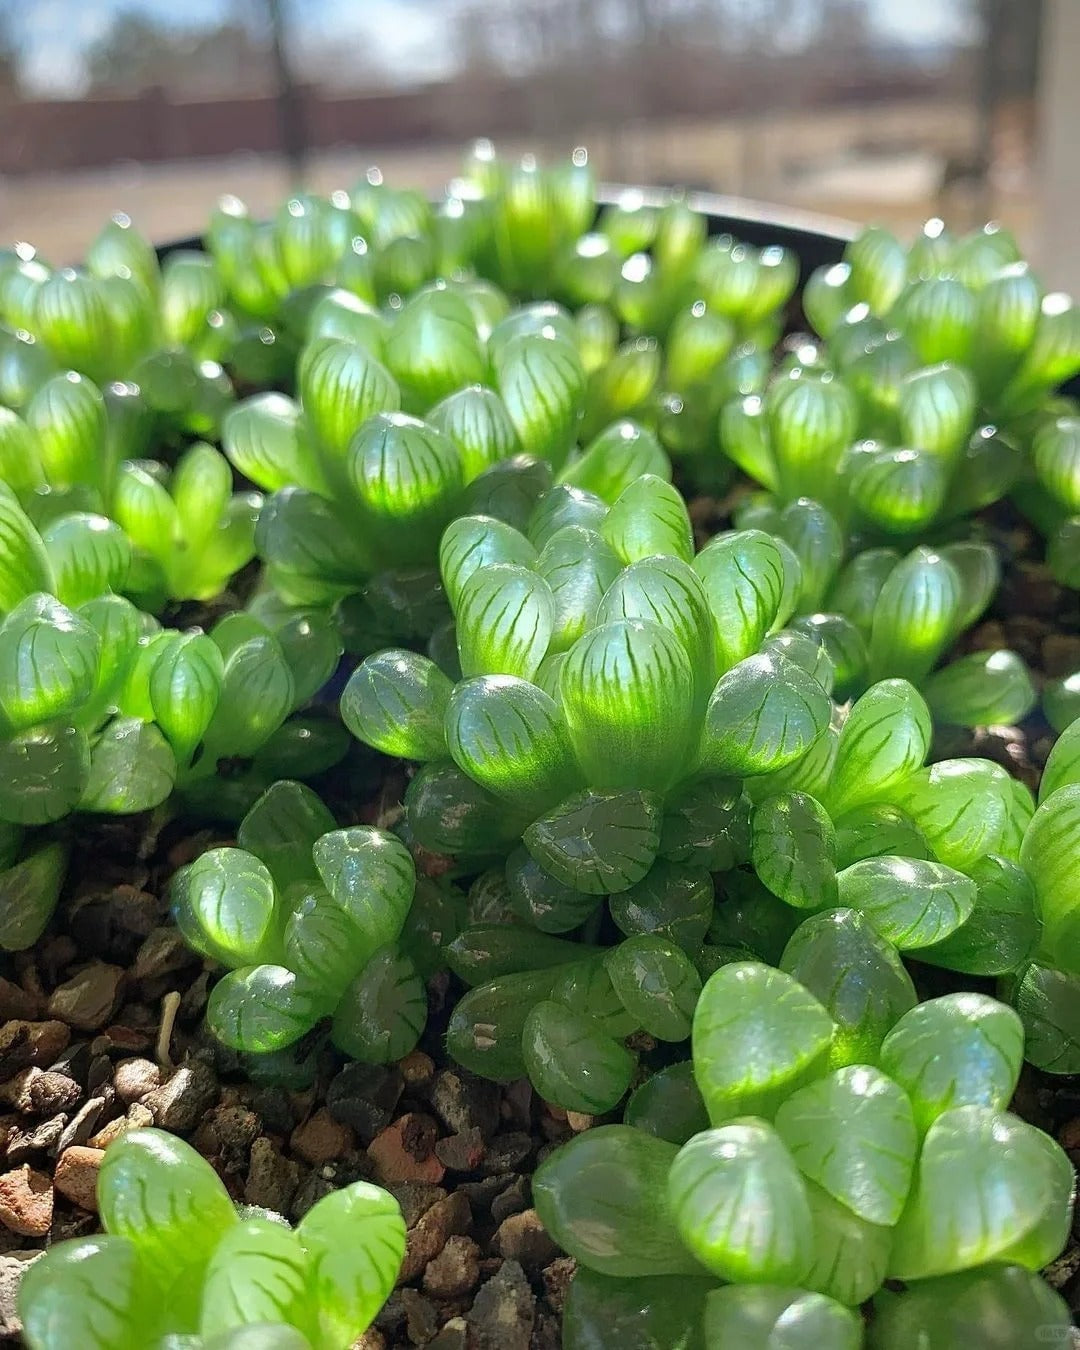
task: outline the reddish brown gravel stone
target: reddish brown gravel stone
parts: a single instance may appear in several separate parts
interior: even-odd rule
[[[43,1237],[50,1231],[53,1215],[53,1186],[49,1177],[25,1165],[0,1176],[0,1223],[13,1232],[28,1237]]]
[[[97,1177],[105,1151],[91,1147],[75,1146],[65,1150],[58,1159],[54,1174],[54,1185],[57,1191],[83,1209],[97,1212]]]

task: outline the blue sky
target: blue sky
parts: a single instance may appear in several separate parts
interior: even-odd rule
[[[84,53],[107,31],[115,14],[123,10],[139,10],[149,15],[192,26],[222,20],[245,6],[257,8],[257,0],[184,0],[181,21],[176,0],[23,0],[14,0],[14,32],[23,50],[27,83],[42,96],[77,95],[84,77]],[[294,12],[310,16],[318,10],[318,29],[311,39],[334,37],[336,46],[349,41],[368,51],[374,50],[387,70],[407,69],[414,75],[431,78],[447,73],[452,60],[454,15],[469,0],[334,0],[293,0]],[[883,35],[920,42],[952,39],[965,31],[959,5],[946,0],[870,0],[875,20]]]

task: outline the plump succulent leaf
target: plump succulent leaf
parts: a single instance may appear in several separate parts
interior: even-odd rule
[[[899,562],[886,579],[876,602],[869,642],[870,674],[875,681],[888,676],[918,681],[930,672],[956,628],[962,611],[962,587],[959,574],[947,557],[920,546]]]
[[[524,843],[535,860],[562,884],[591,894],[611,894],[626,890],[644,877],[658,854],[662,810],[660,798],[645,790],[591,791],[574,794],[548,814],[533,821],[524,832]]]
[[[806,1287],[853,1308],[857,1307],[881,1287],[886,1275],[892,1245],[893,1229],[868,1222],[809,1179],[806,1188],[814,1229],[814,1263],[803,1280]]]
[[[841,871],[837,877],[837,893],[840,906],[857,910],[869,920],[881,935],[901,950],[927,946],[948,936],[969,918],[976,904],[977,886],[970,878],[954,869],[932,861],[887,856],[865,859]]]
[[[672,1162],[667,1183],[668,1203],[681,1239],[704,1267],[723,1280],[734,1283],[797,1283],[806,1275],[812,1262],[814,1235],[805,1185],[789,1153],[775,1130],[763,1121],[749,1121],[707,1130],[689,1139]]]
[[[686,1060],[661,1069],[643,1082],[631,1095],[624,1113],[624,1123],[680,1146],[693,1135],[709,1128],[709,1120],[703,1099],[694,1079],[692,1061]]]
[[[768,797],[757,806],[752,819],[751,859],[759,877],[772,893],[797,908],[818,909],[835,905],[837,896],[835,857],[835,830],[826,812],[815,799],[803,793],[789,792]]]
[[[40,825],[59,820],[74,810],[81,802],[89,781],[91,756],[87,737],[81,729],[62,721],[33,726],[0,741],[0,819],[20,825]]]
[[[863,1343],[863,1327],[856,1313],[824,1295],[800,1289],[771,1285],[746,1285],[740,1284],[712,1290],[705,1301],[705,1326],[706,1346],[722,1350],[738,1346],[748,1350],[771,1350],[779,1333],[790,1350],[860,1350]]]
[[[115,813],[138,813],[160,805],[171,793],[176,780],[177,766],[173,751],[157,726],[137,719],[120,717],[110,722],[91,748],[90,769],[80,805],[85,810]]]
[[[522,1052],[522,1038],[525,1021],[532,1007],[550,997],[558,974],[558,967],[501,976],[467,992],[457,1003],[451,1015],[447,1031],[447,1045],[450,1055],[466,1069],[483,1077],[498,1081],[508,1081],[526,1076],[527,1071]]]
[[[489,674],[515,675],[524,680],[532,680],[548,650],[555,623],[555,603],[549,586],[538,574],[518,564],[495,564],[474,572],[464,584],[456,610],[458,645],[462,671],[466,677]]]
[[[1024,1036],[1021,1020],[1013,1009],[984,995],[973,993],[949,994],[921,1004],[905,1013],[885,1038],[878,1057],[879,1066],[909,1094],[920,1130],[925,1131],[941,1113],[959,1106],[977,1105],[1000,1110],[1012,1099],[1023,1058]]]
[[[68,852],[60,843],[52,842],[43,845],[0,873],[0,948],[10,951],[23,951],[36,942],[55,910],[68,865]]]
[[[454,686],[434,662],[416,652],[394,648],[384,650],[366,658],[350,677],[342,694],[340,704],[342,719],[354,736],[384,753],[421,761],[443,758],[448,754],[443,722]]]
[[[1009,817],[1016,804],[1011,788],[1012,780],[1005,770],[989,761],[969,759],[939,761],[910,775],[903,784],[891,791],[889,798],[913,818],[943,864],[962,870],[990,852],[1007,852],[1003,846],[1008,836]]]
[[[77,711],[94,691],[102,643],[97,632],[84,618],[44,593],[28,596],[9,613],[0,626],[0,706],[10,728],[19,730]]]
[[[616,1278],[597,1274],[586,1266],[576,1272],[567,1294],[563,1315],[563,1340],[567,1350],[602,1350],[612,1342],[639,1350],[702,1350],[702,1319],[706,1296],[715,1286],[714,1279],[697,1276],[640,1276],[633,1278]]]
[[[842,1067],[793,1093],[777,1110],[776,1129],[804,1175],[867,1223],[891,1227],[898,1221],[906,1201],[917,1154],[917,1134],[911,1104],[904,1090],[878,1070],[866,1065]]]
[[[307,1284],[307,1259],[297,1233],[273,1219],[253,1217],[242,1220],[225,1233],[213,1252],[206,1271],[201,1298],[200,1333],[205,1337],[219,1335],[252,1323],[279,1322],[305,1329],[312,1323]]]
[[[627,565],[656,554],[670,555],[688,563],[693,559],[693,533],[685,502],[677,490],[668,482],[654,474],[645,474],[632,481],[619,496],[602,522],[601,532],[623,563]]]
[[[1030,878],[1020,866],[1006,858],[991,854],[968,865],[967,873],[978,887],[975,905],[967,920],[943,940],[912,953],[920,961],[967,974],[994,976],[1007,974],[1018,969],[1032,956],[1038,944],[1042,927]]]
[[[394,946],[385,946],[378,949],[344,992],[334,1014],[332,1037],[334,1044],[354,1058],[369,1063],[393,1063],[403,1058],[415,1048],[427,1019],[427,998],[424,984],[409,957]]]
[[[597,1019],[573,1010],[557,1002],[546,1000],[535,1005],[528,1014],[523,1029],[523,1057],[533,1086],[542,1098],[566,1109],[596,1115],[612,1110],[628,1090],[636,1065],[635,1056],[607,1033]]]
[[[718,671],[725,671],[756,652],[765,636],[776,623],[784,593],[784,559],[774,539],[760,530],[742,530],[719,536],[710,542],[694,559],[694,568],[701,580],[714,622],[713,632]]]
[[[778,655],[755,655],[740,662],[720,678],[713,691],[707,708],[701,750],[701,767],[708,772],[732,776],[745,776],[778,770],[797,760],[827,731],[832,706],[820,684],[798,666]]]
[[[677,1233],[667,1198],[667,1177],[679,1150],[674,1145],[625,1125],[604,1125],[581,1133],[539,1166],[533,1178],[533,1200],[547,1233],[583,1266],[599,1274],[620,1277],[701,1274],[701,1267],[686,1249]]]
[[[306,1034],[327,1011],[325,991],[315,988],[295,973],[275,963],[241,967],[228,973],[212,990],[207,1008],[207,1023],[216,1038],[230,1048],[257,1053],[269,1053],[289,1046]]]
[[[1015,725],[1024,719],[1034,706],[1037,696],[1026,666],[1016,653],[1005,650],[971,653],[933,673],[923,682],[922,691],[932,713],[938,721],[966,726]]]
[[[295,1232],[308,1257],[308,1291],[317,1316],[319,1332],[328,1344],[347,1341],[363,1334],[388,1297],[396,1281],[405,1251],[405,1224],[397,1201],[383,1189],[360,1180],[323,1197],[303,1216]]]
[[[791,976],[755,962],[738,962],[722,967],[705,983],[693,1019],[693,1054],[696,1079],[714,1125],[741,1115],[771,1116],[779,1105],[792,1091],[821,1072],[827,1062],[835,1025],[820,1002]]]
[[[168,1279],[176,1272],[178,1251],[184,1253],[184,1263],[205,1262],[215,1247],[239,1222],[232,1202],[224,1186],[209,1164],[185,1141],[158,1130],[137,1129],[123,1136],[102,1161],[98,1179],[98,1206],[102,1221],[110,1235],[131,1240],[138,1248],[140,1262],[160,1279]]]
[[[1077,868],[1075,843],[1080,815],[1080,784],[1061,787],[1047,796],[1035,813],[1024,836],[1020,859],[1033,884],[1044,927],[1043,944],[1070,971],[1080,974],[1080,958],[1076,941],[1080,928],[1080,873]]]
[[[780,967],[819,999],[836,1024],[828,1059],[832,1067],[876,1063],[882,1041],[898,1020],[918,1003],[915,988],[895,949],[862,914],[850,909],[836,909],[812,916],[797,927],[780,956]]]
[[[1060,1207],[1066,1209],[1072,1182],[1069,1178],[1062,1195],[1062,1176],[1046,1146],[1057,1148],[1035,1128],[1012,1115],[983,1106],[967,1105],[945,1111],[932,1125],[923,1144],[914,1190],[897,1229],[888,1274],[897,1279],[916,1280],[968,1270],[1004,1257]]]
[[[48,1350],[63,1344],[86,1346],[86,1350],[133,1350],[145,1343],[146,1325],[145,1311],[140,1305],[140,1294],[155,1289],[132,1243],[120,1235],[100,1235],[58,1244],[42,1260],[28,1265],[19,1286],[18,1309],[26,1342],[35,1350]]]
[[[1025,1057],[1034,1065],[1049,1072],[1067,1074],[1080,1072],[1080,976],[1063,972],[1034,961],[1022,971],[1014,996],[1016,1009],[1024,1025],[1025,1037]]]
[[[701,979],[688,957],[679,946],[655,934],[645,934],[629,938],[612,949],[605,960],[607,971],[617,994],[631,1016],[640,1027],[661,1040],[681,1041],[690,1035],[694,1012],[701,990]]]

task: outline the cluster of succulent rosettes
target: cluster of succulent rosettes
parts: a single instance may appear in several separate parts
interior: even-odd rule
[[[195,1150],[175,1136],[153,1129],[136,1129],[109,1145],[100,1167],[97,1194],[104,1235],[60,1241],[29,1269],[19,1288],[18,1309],[30,1350],[246,1350],[343,1350],[367,1329],[396,1282],[405,1248],[405,1226],[397,1201],[385,1191],[362,1180],[328,1194],[314,1205],[295,1228],[271,1211],[247,1207],[238,1211],[217,1174]]]
[[[74,812],[131,814],[157,807],[177,790],[195,811],[228,816],[239,802],[242,810],[282,772],[304,777],[320,772],[346,754],[350,739],[337,723],[292,714],[309,702],[334,671],[342,648],[330,620],[316,616],[233,613],[207,632],[166,628],[122,594],[133,562],[129,539],[114,521],[90,513],[63,513],[37,529],[11,492],[0,486],[0,803],[0,862],[0,947],[22,950],[36,940],[55,907],[68,859],[63,832],[27,833],[58,824]],[[228,782],[218,775],[222,764],[230,766]]]
[[[565,1313],[564,1343],[570,1350],[651,1344],[726,1350],[762,1350],[780,1343],[809,1350],[908,1350],[917,1344],[956,1350],[972,1341],[1008,1350],[1028,1343],[1035,1325],[1055,1336],[1071,1326],[1067,1307],[1036,1275],[1065,1246],[1072,1217],[1075,1175],[1067,1155],[1051,1138],[1007,1111],[1023,1058],[1023,1031],[1015,1011],[982,994],[953,994],[904,1008],[881,972],[835,964],[827,936],[819,954],[790,949],[780,970],[750,960],[725,965],[706,981],[693,1016],[693,1059],[653,1077],[632,1097],[624,1124],[592,1128],[555,1152],[534,1177],[534,1201],[549,1233],[579,1264]],[[858,996],[869,1036],[853,1039],[831,1013],[838,1002],[850,1008]],[[826,988],[832,1000],[815,998],[814,985]]]
[[[1075,457],[1066,436],[1045,436],[1040,452],[1033,447],[1040,429],[1066,412],[1055,398],[1058,388],[1080,371],[1080,314],[1067,295],[1043,293],[1007,232],[991,226],[957,241],[927,233],[908,250],[886,231],[869,228],[848,246],[846,261],[813,274],[803,296],[804,311],[819,338],[797,342],[762,396],[728,406],[722,418],[721,443],[738,464],[783,501],[809,492],[821,498],[823,479],[829,486],[825,502],[850,529],[895,534],[917,533],[985,506],[1031,476],[1066,508],[1075,492]]]
[[[232,576],[254,557],[255,524],[263,498],[256,492],[234,492],[232,471],[226,458],[206,441],[193,441],[175,455],[172,465],[141,456],[161,447],[157,441],[135,435],[137,416],[127,404],[123,385],[103,393],[87,376],[68,370],[48,377],[19,410],[0,404],[0,479],[42,530],[72,515],[92,515],[109,520],[124,536],[114,547],[113,567],[122,567],[121,587],[145,608],[158,613],[169,600],[207,600],[220,594]]]
[[[412,857],[400,839],[382,830],[359,825],[341,830],[316,794],[297,783],[281,780],[259,799],[238,827],[237,847],[213,848],[177,873],[172,884],[172,910],[179,928],[193,949],[229,968],[213,989],[207,1010],[207,1026],[223,1044],[252,1056],[266,1056],[287,1049],[328,1019],[334,1044],[352,1057],[370,1063],[391,1063],[413,1050],[428,1018],[424,978],[441,963],[441,928],[431,935],[422,912],[410,923],[416,876]]]
[[[846,558],[844,532],[831,512],[810,497],[799,497],[783,508],[753,495],[736,507],[735,522],[742,528],[757,528],[770,534],[798,558],[800,582],[792,628],[817,636],[833,661],[837,697],[857,695],[873,681],[892,676],[907,678],[920,686],[938,722],[974,726],[1018,723],[1034,708],[1036,694],[1029,671],[1017,653],[1003,649],[973,653],[935,669],[961,634],[975,624],[997,591],[1001,564],[995,547],[977,539],[956,540],[933,547],[919,545],[905,554],[890,545],[859,549]]]

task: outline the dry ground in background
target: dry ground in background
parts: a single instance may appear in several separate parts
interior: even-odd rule
[[[975,141],[974,111],[964,102],[881,105],[859,110],[820,110],[805,115],[626,127],[582,134],[600,176],[613,180],[651,183],[674,182],[854,219],[876,221],[910,235],[927,216],[941,213],[962,229],[984,214],[978,205],[953,192],[946,200],[938,189],[946,160],[962,160]],[[156,243],[199,233],[219,195],[234,192],[259,216],[274,210],[291,187],[287,173],[277,160],[252,155],[158,165],[125,164],[68,175],[32,175],[0,179],[0,243],[25,238],[37,245],[43,256],[60,263],[78,260],[103,222],[116,210],[126,210]],[[309,186],[323,191],[352,184],[371,163],[378,163],[391,181],[436,191],[457,171],[462,147],[429,145],[410,150],[344,149],[317,154],[310,163]],[[1034,220],[1026,174],[1020,173],[1011,184],[998,184],[992,210],[1027,238]],[[506,143],[501,149],[518,154],[530,146]]]

